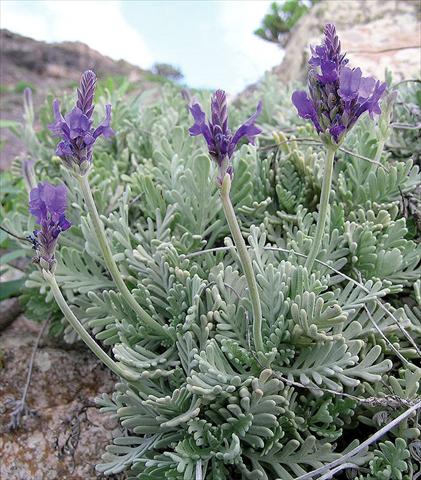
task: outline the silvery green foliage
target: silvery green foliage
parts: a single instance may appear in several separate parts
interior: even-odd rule
[[[390,441],[386,441],[379,444],[379,449],[374,449],[374,457],[369,464],[371,473],[364,477],[358,477],[372,480],[388,480],[392,478],[408,480],[412,477],[407,474],[410,470],[408,466],[408,461],[410,458],[410,452],[404,439],[402,438],[397,438],[394,443]]]
[[[403,157],[413,155],[419,162],[421,150],[421,141],[419,136],[419,132],[421,119],[421,79],[415,80],[404,81],[397,84],[398,95],[396,109],[396,115],[394,119],[396,124],[393,133],[388,141],[389,146],[398,157]]]
[[[105,475],[127,471],[130,478],[143,480],[204,478],[217,479],[291,480],[339,457],[419,398],[420,372],[415,344],[421,344],[420,246],[409,232],[401,203],[402,193],[412,193],[420,182],[420,174],[409,158],[397,159],[387,150],[378,150],[386,131],[367,122],[356,125],[344,148],[372,160],[379,151],[379,165],[340,151],[337,155],[330,222],[312,275],[303,267],[315,228],[324,154],[317,142],[287,141],[272,131],[292,132],[297,138],[316,139],[312,130],[295,115],[289,101],[290,92],[268,75],[254,94],[232,111],[234,123],[252,110],[257,97],[263,99],[262,125],[264,130],[259,147],[243,146],[234,159],[233,203],[250,249],[262,301],[266,361],[272,366],[265,369],[253,351],[250,324],[251,310],[244,276],[232,245],[214,180],[215,171],[201,144],[186,133],[191,122],[183,98],[174,87],[166,86],[156,95],[147,92],[133,100],[126,100],[120,90],[107,94],[113,106],[116,140],[97,149],[90,180],[115,258],[136,300],[159,322],[173,326],[177,340],[171,343],[144,328],[116,290],[106,270],[75,181],[46,152],[53,142],[43,130],[30,153],[39,159],[37,174],[54,180],[59,174],[69,186],[71,230],[64,235],[58,255],[57,280],[76,316],[117,360],[139,376],[139,381],[117,383],[115,393],[97,398],[99,407],[119,419],[123,432],[109,447],[97,469]],[[389,437],[352,460],[361,467],[360,479],[402,479],[418,472],[420,429],[413,416],[389,433]],[[34,271],[27,284],[34,298],[40,295],[54,305],[40,274]],[[9,222],[17,232],[31,231],[26,215],[18,212]],[[198,251],[226,245],[227,249],[192,256]],[[68,326],[64,337],[70,342],[78,339]]]

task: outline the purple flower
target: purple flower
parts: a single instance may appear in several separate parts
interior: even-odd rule
[[[49,271],[53,271],[55,266],[55,251],[59,234],[71,227],[71,223],[65,218],[65,211],[67,207],[67,187],[63,184],[56,186],[45,182],[39,183],[37,187],[33,188],[30,193],[29,212],[35,217],[36,221],[40,226],[40,230],[34,230],[33,234],[30,238],[33,244],[36,254],[34,261],[40,264],[41,267]]]
[[[381,113],[379,102],[386,88],[386,84],[378,81],[371,77],[363,77],[360,68],[351,68],[347,66],[348,61],[341,52],[341,45],[334,25],[327,24],[324,31],[324,44],[311,48],[312,55],[309,61],[311,67],[308,76],[309,93],[302,91],[295,91],[291,97],[300,117],[311,120],[317,131],[325,142],[340,144],[348,132],[364,112],[368,112],[370,116]]]
[[[292,100],[298,111],[300,116],[303,118],[312,120],[312,121],[316,128],[318,132],[322,131],[317,117],[317,113],[314,106],[313,102],[309,99],[306,92],[302,91],[295,91],[292,96]]]
[[[80,85],[77,91],[78,96],[76,105],[69,114],[63,117],[60,111],[59,101],[56,98],[53,103],[53,109],[55,121],[48,127],[54,134],[62,139],[56,149],[56,153],[64,162],[68,167],[72,168],[77,167],[78,173],[85,174],[91,165],[92,161],[93,146],[95,142],[100,136],[109,137],[115,134],[110,126],[111,118],[111,105],[106,105],[106,112],[105,119],[99,124],[97,128],[93,128],[92,116],[94,108],[93,102],[96,84],[96,74],[89,70],[84,72],[81,78]]]
[[[211,101],[211,120],[206,123],[206,116],[199,103],[194,103],[189,109],[194,119],[195,123],[189,130],[190,135],[195,136],[202,135],[206,141],[208,147],[209,153],[218,166],[218,183],[221,184],[226,173],[233,175],[233,170],[231,159],[234,151],[241,139],[246,138],[248,142],[254,144],[255,137],[262,132],[260,128],[256,127],[255,122],[262,109],[262,103],[259,102],[255,113],[245,122],[241,125],[233,135],[228,127],[228,119],[226,95],[225,91],[221,90],[217,90],[213,95]]]

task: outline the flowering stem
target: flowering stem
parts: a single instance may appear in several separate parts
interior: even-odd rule
[[[93,226],[95,233],[107,267],[118,289],[126,301],[132,309],[139,317],[144,324],[146,326],[161,336],[171,336],[168,330],[154,319],[139,305],[126,285],[115,261],[105,235],[104,226],[97,211],[88,180],[86,175],[84,176],[77,176]]]
[[[22,169],[23,177],[25,182],[25,186],[27,190],[28,194],[35,188],[37,187],[37,179],[34,168],[34,162],[31,160],[24,160],[22,163]]]
[[[43,270],[43,276],[50,286],[55,299],[62,312],[68,321],[84,342],[97,357],[112,371],[117,375],[128,380],[136,380],[138,377],[131,374],[109,357],[93,339],[86,330],[74,314],[67,303],[61,292],[54,275],[46,270]]]
[[[253,334],[255,346],[257,351],[264,352],[264,348],[262,336],[262,310],[256,281],[251,260],[248,254],[246,245],[240,229],[230,197],[231,180],[229,174],[225,174],[220,193],[225,214],[241,263],[247,281],[253,312]]]
[[[378,165],[380,162],[381,156],[383,152],[386,139],[383,137],[379,139],[378,145],[376,151],[375,157],[373,161],[374,163],[375,161]]]
[[[333,170],[334,156],[337,148],[332,146],[327,148],[324,173],[320,201],[318,223],[317,221],[316,231],[310,251],[306,261],[305,266],[309,272],[311,272],[314,262],[319,252],[325,229],[326,220],[329,209],[329,198],[331,187]]]

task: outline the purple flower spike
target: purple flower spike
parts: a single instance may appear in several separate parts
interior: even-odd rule
[[[94,72],[88,69],[82,76],[80,82],[80,86],[77,91],[78,97],[76,106],[90,119],[92,115],[94,108],[93,101],[95,92],[96,84],[96,76]]]
[[[82,75],[79,87],[77,91],[77,101],[76,105],[70,113],[64,117],[61,115],[59,102],[57,99],[53,101],[54,122],[48,127],[55,135],[62,138],[56,149],[56,153],[64,162],[67,167],[77,170],[76,172],[83,175],[87,173],[92,163],[93,146],[95,142],[101,135],[107,138],[115,134],[110,125],[111,121],[111,105],[106,105],[106,115],[104,119],[97,128],[93,127],[92,117],[94,109],[93,102],[96,84],[96,74],[89,70]]]
[[[321,46],[311,47],[312,56],[309,61],[311,67],[308,76],[309,95],[303,91],[295,91],[292,96],[292,101],[297,110],[300,117],[311,120],[322,140],[328,143],[340,144],[361,115],[367,111],[371,116],[382,113],[379,103],[387,85],[369,77],[362,77],[361,68],[352,69],[347,66],[348,61],[341,52],[341,45],[334,25],[328,23],[324,30],[325,39]]]
[[[30,193],[29,212],[35,217],[36,221],[40,226],[40,230],[34,230],[33,234],[30,238],[33,244],[36,254],[34,261],[40,264],[41,268],[53,272],[56,264],[55,255],[55,251],[59,234],[71,227],[71,223],[65,218],[65,211],[67,207],[67,187],[63,184],[55,186],[46,182],[39,183],[37,187],[33,188]]]
[[[194,103],[189,109],[194,119],[195,123],[189,130],[191,136],[202,135],[207,143],[209,153],[218,166],[218,183],[220,186],[226,173],[233,177],[233,168],[231,160],[233,154],[237,146],[241,139],[246,138],[248,142],[254,144],[255,137],[262,132],[255,124],[257,118],[260,114],[262,109],[262,103],[259,102],[255,113],[245,122],[241,125],[233,135],[228,127],[228,116],[226,94],[224,90],[217,90],[213,95],[211,101],[211,120],[206,124],[206,116],[199,103]]]

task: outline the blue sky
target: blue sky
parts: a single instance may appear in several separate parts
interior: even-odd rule
[[[2,0],[0,5],[1,13],[1,27],[40,40],[55,42],[67,40],[81,41],[104,54],[116,59],[123,58],[134,64],[147,68],[155,62],[167,62],[180,67],[188,84],[194,87],[223,88],[232,93],[236,93],[260,78],[266,70],[282,61],[282,52],[278,47],[256,37],[253,32],[268,9],[270,1],[262,0],[182,0],[141,0],[107,0]]]

